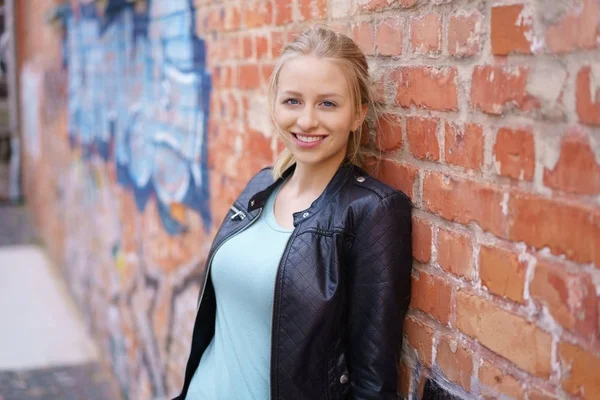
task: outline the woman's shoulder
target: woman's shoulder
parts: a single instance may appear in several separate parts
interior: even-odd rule
[[[266,189],[275,182],[275,180],[272,174],[272,167],[270,166],[262,169],[253,175],[248,181],[238,196],[235,202],[239,205],[246,207],[248,206],[248,203],[253,196],[262,191]]]
[[[412,203],[410,197],[402,191],[393,187],[377,178],[361,167],[355,166],[353,171],[353,175],[348,183],[352,186],[353,197],[355,201],[365,202],[369,203],[373,207],[379,206],[382,203],[393,202],[397,205],[402,205],[408,207],[412,207]]]
[[[274,178],[272,174],[273,166],[267,166],[259,171],[248,181],[247,185],[248,187],[253,186],[269,186],[274,182]]]

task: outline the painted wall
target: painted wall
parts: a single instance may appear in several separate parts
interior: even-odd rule
[[[461,398],[575,399],[600,397],[600,269],[600,3],[596,0],[559,1],[515,0],[247,0],[198,0],[99,1],[19,0],[19,61],[26,192],[40,230],[123,388],[129,399],[162,399],[177,393],[181,384],[206,253],[216,228],[249,177],[273,160],[281,146],[268,123],[265,89],[276,58],[285,42],[314,21],[324,22],[353,37],[369,57],[378,99],[390,118],[370,122],[363,143],[374,174],[410,195],[415,205],[413,300],[406,323],[400,390],[408,398],[418,398],[433,387]]]
[[[206,248],[213,227],[210,197],[207,145],[212,78],[206,63],[206,43],[196,34],[194,8],[188,0],[134,4],[123,0],[98,4],[93,2],[66,4],[47,2],[38,12],[37,3],[29,2],[20,8],[25,41],[20,43],[21,55],[37,45],[42,35],[53,37],[52,48],[37,47],[30,57],[20,57],[21,109],[27,160],[25,181],[37,219],[52,252],[61,265],[90,328],[100,339],[103,352],[129,399],[167,398],[179,389],[186,360]],[[49,13],[54,22],[45,21]]]

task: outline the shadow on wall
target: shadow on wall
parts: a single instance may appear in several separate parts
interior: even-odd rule
[[[136,9],[132,2],[125,0],[109,0],[104,10],[99,10],[95,3],[81,4],[65,16],[64,60],[68,73],[69,138],[72,146],[79,147],[84,160],[97,155],[115,166],[119,183],[133,190],[138,211],[143,211],[150,197],[156,196],[159,214],[165,229],[173,236],[185,232],[186,226],[176,216],[180,205],[198,211],[206,231],[210,230],[211,216],[209,207],[207,145],[207,132],[211,78],[206,68],[205,41],[195,36],[194,15],[191,0],[149,1]]]

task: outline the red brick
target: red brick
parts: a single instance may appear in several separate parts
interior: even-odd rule
[[[241,24],[241,17],[240,6],[235,4],[229,4],[225,6],[225,22],[224,22],[226,30],[236,30],[240,28]]]
[[[477,55],[481,48],[481,28],[483,17],[479,11],[472,10],[467,13],[463,12],[457,13],[450,16],[448,24],[447,43],[449,55],[456,57],[467,57]]]
[[[519,303],[525,303],[523,298],[527,266],[526,262],[519,261],[518,255],[510,251],[504,249],[486,246],[482,246],[479,253],[479,262],[480,276],[482,283],[490,292],[499,296],[504,297]]]
[[[600,358],[580,347],[564,342],[559,344],[560,361],[563,372],[562,377],[562,387],[571,394],[579,395],[586,399],[596,399],[600,398],[600,368],[597,367],[600,365]]]
[[[417,158],[438,161],[440,158],[439,152],[440,153],[437,134],[438,124],[438,119],[433,119],[417,117],[408,117],[406,123],[407,135],[411,153]]]
[[[223,46],[220,46],[216,40],[211,43],[206,43],[206,52],[208,60],[208,63],[211,68],[215,68],[215,65],[220,61],[225,60],[225,53],[223,50]]]
[[[469,392],[471,388],[471,376],[473,372],[473,367],[472,352],[459,343],[454,339],[447,336],[442,336],[439,343],[436,356],[436,361],[446,377],[451,381],[457,383]]]
[[[241,45],[242,43],[242,39],[238,36],[229,39],[228,44],[227,42],[226,48],[228,52],[227,57],[230,59],[241,59],[242,53]]]
[[[392,5],[399,5],[403,8],[409,8],[415,5],[418,0],[401,0],[397,1],[391,0],[367,0],[367,2],[362,1],[358,4],[361,4],[361,9],[367,11],[380,11],[384,10],[388,8]]]
[[[321,19],[326,18],[327,14],[327,0],[298,0],[298,5],[300,13],[301,19],[302,21],[311,20],[317,20]]]
[[[261,87],[267,87],[272,73],[274,69],[274,65],[272,64],[264,64],[260,66]]]
[[[255,44],[256,46],[254,54],[255,54],[257,59],[264,59],[270,57],[269,50],[270,49],[269,42],[269,36],[265,34],[255,34]]]
[[[549,187],[576,194],[593,195],[600,193],[600,165],[596,161],[594,153],[589,142],[588,134],[576,127],[570,129],[561,141],[560,156],[556,165],[552,170],[544,168],[544,184]]]
[[[431,275],[421,271],[418,273],[418,277],[413,278],[411,292],[411,306],[433,316],[437,320],[445,324],[449,321],[452,308],[452,288],[451,284],[442,278],[437,276]]]
[[[582,263],[594,262],[596,266],[600,266],[600,212],[597,208],[574,205],[559,201],[543,198],[530,194],[516,192],[511,195],[509,203],[509,238],[514,241],[522,241],[538,249],[549,247],[553,254],[564,254],[570,259]]]
[[[598,47],[598,36],[600,20],[600,6],[596,0],[582,0],[583,6],[576,6],[571,10],[565,14],[559,22],[547,28],[545,38],[549,50],[555,53],[563,53],[573,51],[579,49],[592,49]]]
[[[552,316],[565,328],[586,337],[598,336],[598,308],[594,283],[589,275],[582,273],[568,273],[561,265],[538,261],[530,288],[531,297],[547,306]]]
[[[456,68],[443,68],[425,67],[402,67],[392,72],[391,80],[397,83],[396,104],[402,107],[408,108],[413,105],[419,108],[430,109],[444,111],[452,111],[457,110],[458,97],[456,84],[457,74]]]
[[[413,217],[412,232],[412,238],[413,256],[418,262],[427,263],[431,260],[432,238],[432,229],[430,223],[422,219]]]
[[[239,88],[243,90],[254,89],[259,88],[261,83],[260,78],[259,69],[257,65],[248,64],[246,65],[239,65]]]
[[[480,170],[483,163],[483,147],[484,145],[483,130],[481,125],[467,123],[462,128],[453,123],[446,123],[445,128],[445,156],[447,163],[463,167],[469,169]]]
[[[403,192],[412,199],[414,195],[414,186],[418,172],[418,169],[412,165],[404,163],[399,163],[386,159],[382,159],[375,168],[374,175],[379,179],[393,187]]]
[[[374,49],[374,38],[373,27],[372,23],[368,22],[360,22],[352,25],[352,37],[356,43],[365,54],[372,54]]]
[[[217,115],[221,114],[222,99],[221,98],[219,92],[215,91],[214,91],[210,93],[209,102],[210,100],[210,109],[213,110],[217,110]]]
[[[247,35],[243,37],[243,58],[247,60],[248,59],[254,58],[254,35]]]
[[[285,46],[286,42],[286,37],[283,32],[271,32],[271,51],[273,58],[276,58],[280,56],[284,46]]]
[[[412,51],[416,54],[438,54],[441,49],[441,43],[442,21],[441,16],[437,13],[430,13],[423,16],[411,18],[410,25],[410,39]]]
[[[246,158],[250,164],[250,169],[254,171],[258,170],[271,163],[273,158],[273,152],[271,146],[271,139],[260,132],[254,131],[247,127],[246,132],[247,132],[246,137],[243,158]],[[242,171],[244,166],[239,166]]]
[[[195,33],[199,36],[203,36],[207,34],[210,21],[209,9],[196,10],[198,11],[194,14],[195,20]],[[151,38],[157,38],[161,35],[156,31],[150,31]]]
[[[394,114],[384,113],[379,116],[376,123],[376,144],[377,148],[383,151],[390,151],[399,149],[402,145],[402,130],[400,117]]]
[[[284,25],[292,22],[292,0],[276,0],[275,3],[276,10],[275,15],[275,25]]]
[[[207,26],[210,26],[211,30],[218,31],[223,31],[225,26],[225,13],[224,8],[225,7],[221,6],[212,10],[211,10]]]
[[[496,141],[493,149],[494,153],[496,171],[501,175],[516,179],[530,181],[533,179],[535,166],[535,151],[534,138],[533,134],[529,128],[515,128],[503,127],[498,130]]]
[[[472,78],[471,93],[471,104],[477,109],[490,114],[499,115],[511,109],[515,108],[522,111],[528,111],[539,108],[539,101],[527,93],[526,88],[529,72],[529,67],[505,66],[497,66],[485,65],[475,67]]]
[[[600,126],[600,68],[598,71],[594,86],[592,83],[592,70],[590,66],[587,66],[580,69],[577,76],[576,91],[576,107],[579,121],[585,124],[593,126]]]
[[[403,330],[407,337],[409,345],[413,347],[417,352],[419,358],[426,366],[431,367],[432,365],[432,358],[433,336],[434,332],[432,328],[415,319],[414,317],[410,316],[405,319],[404,328]]]
[[[463,291],[459,291],[457,301],[457,327],[466,334],[477,339],[482,345],[513,362],[520,368],[538,377],[548,378],[552,372],[551,365],[551,355],[552,337],[541,330],[535,325],[518,316],[500,309],[492,303]]]
[[[246,28],[250,28],[256,27],[273,24],[273,14],[272,3],[256,0],[254,1],[249,1],[243,2],[244,6]]]
[[[237,65],[232,65],[230,68],[230,83],[232,88],[237,88],[239,80],[239,73],[240,75],[239,69]]]
[[[511,397],[517,399],[523,399],[525,398],[522,386],[520,382],[512,376],[506,373],[488,361],[483,361],[483,362],[479,369],[479,379],[481,383],[491,388],[497,392]]]
[[[444,270],[456,275],[464,277],[471,280],[473,276],[473,245],[471,240],[468,236],[440,228],[438,235],[438,263]]]
[[[382,104],[386,103],[386,96],[388,75],[387,71],[376,71],[372,71],[371,88],[373,99],[374,104]]]
[[[503,212],[504,196],[500,190],[490,185],[448,176],[435,172],[429,172],[424,175],[423,190],[423,206],[429,211],[437,214],[446,219],[466,225],[472,222],[477,222],[483,229],[501,237],[506,237],[507,222]]]
[[[231,71],[229,67],[225,66],[219,66],[214,69],[214,76],[215,88],[222,89],[230,87]]]
[[[518,53],[531,54],[531,44],[530,40],[533,36],[531,15],[525,11],[523,5],[517,4],[518,5],[498,6],[493,7],[491,13],[491,39],[492,53],[495,55],[507,55],[511,53]]]
[[[236,120],[238,117],[238,102],[234,95],[233,94],[229,94],[227,98],[227,114],[230,120]]]
[[[376,50],[379,55],[390,56],[394,56],[401,55],[403,51],[404,26],[402,18],[392,17],[383,20],[378,23],[376,29],[376,38],[375,40]]]

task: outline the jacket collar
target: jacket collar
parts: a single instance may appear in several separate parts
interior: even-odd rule
[[[319,197],[313,202],[309,208],[293,214],[294,222],[295,227],[301,222],[309,218],[321,209],[324,205],[329,203],[333,196],[341,189],[348,179],[353,174],[355,166],[348,162],[344,162],[338,169]],[[265,189],[258,192],[251,197],[248,203],[247,207],[250,212],[263,207],[269,197],[275,188],[291,175],[295,171],[296,163],[283,173],[281,178],[276,180]]]

